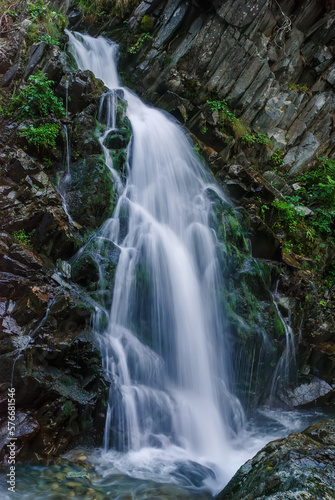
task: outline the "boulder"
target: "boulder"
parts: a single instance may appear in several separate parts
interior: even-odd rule
[[[224,489],[216,496],[216,500],[254,500],[258,499],[277,500],[283,500],[297,498],[301,498],[313,500],[332,500],[335,496],[335,444],[334,440],[335,430],[335,420],[326,420],[320,423],[312,425],[302,432],[292,434],[285,438],[274,441],[265,446],[257,455],[242,466]]]

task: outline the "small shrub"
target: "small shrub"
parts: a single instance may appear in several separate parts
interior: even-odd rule
[[[233,112],[229,110],[227,102],[224,98],[220,101],[216,101],[218,100],[212,101],[207,101],[207,102],[210,107],[212,113],[216,110],[222,113],[225,119],[226,119],[232,123],[236,122],[237,118]]]
[[[39,41],[42,42],[43,42],[50,46],[55,45],[59,46],[60,44],[57,38],[52,36],[48,34],[43,34],[45,35],[40,36]]]
[[[55,123],[46,123],[36,127],[33,125],[24,128],[20,131],[20,135],[25,137],[29,144],[34,145],[38,149],[43,148],[47,148],[56,149],[56,139],[60,131],[60,125]]]
[[[58,118],[65,116],[65,109],[61,99],[57,98],[51,88],[54,82],[48,79],[41,71],[36,74],[32,75],[28,78],[28,86],[20,90],[18,94],[12,97],[8,109],[10,114],[11,113],[19,109],[19,115],[21,120],[34,117],[40,117],[44,118],[50,114],[54,115]]]
[[[16,240],[25,245],[30,246],[31,239],[34,233],[34,230],[29,233],[26,233],[24,229],[23,229],[13,232],[13,236]]]

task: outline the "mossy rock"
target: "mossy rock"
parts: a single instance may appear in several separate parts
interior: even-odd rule
[[[154,18],[148,15],[144,15],[141,21],[141,30],[144,32],[149,32],[153,30],[154,26]]]
[[[89,286],[90,284],[98,282],[99,278],[99,272],[98,265],[90,254],[85,253],[81,256],[72,264],[71,269],[71,274],[72,280],[84,286]]]
[[[127,145],[129,141],[129,138],[118,131],[110,131],[105,138],[103,143],[106,148],[114,150],[120,149],[124,149]]]
[[[92,156],[86,159],[80,160],[71,165],[71,182],[67,199],[68,204],[71,216],[82,225],[91,228],[97,227],[112,214],[114,206],[114,200],[113,183],[110,172],[101,156]]]

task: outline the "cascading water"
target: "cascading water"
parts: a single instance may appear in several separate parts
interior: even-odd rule
[[[231,439],[243,424],[244,416],[241,405],[232,392],[232,381],[229,359],[229,343],[223,327],[224,317],[218,298],[223,279],[218,260],[220,246],[210,225],[213,215],[211,195],[224,199],[222,194],[202,165],[181,127],[166,114],[143,103],[129,90],[120,86],[116,65],[117,45],[101,37],[95,39],[87,35],[74,35],[67,31],[70,40],[69,49],[81,70],[90,69],[110,90],[102,99],[99,115],[105,114],[106,128],[100,139],[105,155],[105,160],[113,175],[119,196],[113,217],[107,220],[95,237],[95,259],[102,263],[106,244],[119,252],[112,303],[106,299],[96,311],[93,324],[100,340],[105,370],[111,382],[104,441],[105,455],[118,470],[136,477],[155,478],[162,481],[176,481],[190,467],[191,474],[200,476],[206,486],[215,490],[228,480],[245,457],[234,463]],[[132,138],[128,147],[127,178],[125,182],[114,168],[110,152],[104,145],[108,133],[116,128],[116,97],[123,98],[127,104],[126,115],[131,122]],[[106,266],[100,264],[101,283],[106,283]],[[128,223],[123,223],[125,213]]]

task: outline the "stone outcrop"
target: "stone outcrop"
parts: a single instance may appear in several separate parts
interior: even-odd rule
[[[332,500],[335,495],[335,472],[334,465],[335,443],[334,435],[335,427],[335,420],[328,420],[312,425],[301,433],[291,434],[286,438],[271,442],[262,449],[255,457],[244,464],[238,471],[221,493],[217,495],[216,500],[243,500],[266,499],[273,500],[299,498],[318,500]]]

